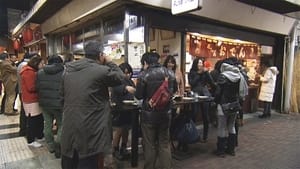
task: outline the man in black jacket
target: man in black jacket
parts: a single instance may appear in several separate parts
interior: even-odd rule
[[[158,111],[150,107],[149,101],[152,96],[159,87],[161,83],[165,80],[165,77],[168,77],[169,83],[169,90],[174,94],[177,90],[176,80],[174,73],[170,71],[166,68],[162,66],[158,63],[159,55],[156,53],[150,52],[152,53],[145,53],[142,57],[141,62],[144,71],[139,75],[137,83],[135,95],[137,99],[143,99],[142,107],[141,124],[142,132],[143,136],[144,150],[145,161],[144,165],[144,169],[149,169],[162,168],[167,169],[171,168],[171,156],[169,140],[169,130],[171,114],[170,107],[171,105],[166,106],[164,110],[160,110]]]
[[[48,149],[51,154],[55,151],[55,155],[58,159],[60,156],[60,140],[61,132],[62,110],[63,106],[61,102],[61,98],[59,90],[60,90],[62,80],[62,76],[64,69],[63,61],[61,57],[57,55],[53,55],[48,58],[48,64],[38,71],[36,82],[36,88],[38,93],[39,99],[39,104],[42,110],[43,115],[44,119],[44,133]],[[56,121],[56,125],[58,129],[57,134],[56,142],[55,143],[52,130],[53,126],[53,122],[54,118]]]

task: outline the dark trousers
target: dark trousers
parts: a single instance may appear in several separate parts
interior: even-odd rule
[[[78,154],[75,150],[73,157],[72,158],[62,155],[61,163],[62,169],[99,169],[103,168],[103,155],[101,154],[99,154],[91,156],[81,159],[79,159]]]
[[[19,135],[21,136],[25,136],[26,134],[27,122],[27,118],[25,114],[25,111],[23,105],[22,98],[21,100],[22,96],[20,92],[19,97],[21,106],[19,107],[21,107],[19,121],[20,121],[20,125],[19,128],[20,126]]]
[[[35,139],[35,138],[40,139],[44,137],[43,131],[44,127],[44,121],[43,116],[41,113],[40,115],[34,116],[30,117],[32,116],[27,117],[27,141],[28,143],[32,143]]]
[[[271,113],[271,102],[268,102],[264,101],[264,109],[263,114],[268,115],[272,114]]]
[[[195,122],[196,118],[196,114],[200,112],[201,111],[202,118],[203,124],[203,140],[206,140],[208,136],[209,124],[209,104],[208,102],[204,102],[200,104],[198,103],[193,104],[193,109],[192,113],[193,112],[192,116],[191,116],[193,121]]]

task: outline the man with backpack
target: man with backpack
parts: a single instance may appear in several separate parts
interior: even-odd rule
[[[141,124],[143,140],[145,161],[144,165],[144,169],[149,169],[162,168],[167,169],[171,168],[171,154],[169,140],[169,131],[171,115],[171,99],[165,99],[177,91],[176,79],[174,73],[170,71],[166,68],[160,65],[158,62],[160,56],[157,53],[151,52],[143,55],[141,59],[141,63],[143,66],[143,70],[139,75],[136,87],[136,91],[135,95],[137,99],[143,99],[142,108],[141,120]],[[160,97],[157,97],[157,90],[161,93]],[[167,79],[168,84],[163,83]],[[162,103],[160,104],[152,104],[154,103]],[[160,106],[163,104],[165,106]],[[167,86],[167,88],[163,87]]]

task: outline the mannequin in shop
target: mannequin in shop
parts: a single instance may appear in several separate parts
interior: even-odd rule
[[[215,90],[216,86],[216,85],[209,72],[205,69],[204,64],[205,59],[198,58],[194,58],[192,66],[188,75],[188,80],[192,91],[200,96],[211,96],[211,94],[209,91],[209,87]],[[203,136],[201,142],[207,142],[209,125],[209,103],[205,102],[200,105],[199,103],[195,103],[193,106],[193,110],[191,116],[192,120],[196,122],[196,115],[201,111],[203,123]]]

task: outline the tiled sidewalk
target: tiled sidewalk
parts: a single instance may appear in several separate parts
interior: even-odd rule
[[[218,158],[211,153],[216,148],[216,128],[211,126],[207,143],[197,143],[189,146],[189,153],[190,157],[184,160],[180,161],[173,159],[172,163],[174,169],[262,169],[300,169],[300,163],[299,159],[300,153],[300,115],[288,115],[273,113],[272,117],[268,119],[257,119],[258,113],[244,114],[245,122],[244,126],[240,128],[239,146],[236,150],[236,157],[226,156],[226,158]],[[45,146],[41,148],[28,148],[25,137],[17,137],[18,125],[19,116],[8,116],[0,115],[0,169],[60,169],[60,160],[56,158],[46,150]],[[122,162],[116,161],[118,168],[127,169],[131,168],[129,161]],[[140,148],[139,164],[138,169],[142,168],[143,162],[142,152]]]

